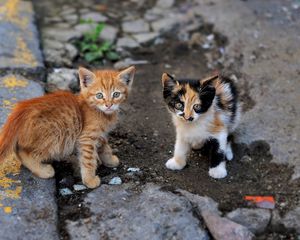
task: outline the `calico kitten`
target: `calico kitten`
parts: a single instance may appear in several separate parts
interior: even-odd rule
[[[186,158],[190,148],[199,149],[204,146],[208,150],[210,162],[209,175],[214,178],[223,178],[227,176],[226,165],[226,160],[232,160],[233,155],[230,143],[227,140],[228,136],[235,128],[238,122],[240,114],[240,109],[237,97],[236,89],[231,80],[227,78],[217,75],[201,80],[176,80],[168,74],[164,73],[162,76],[163,96],[168,108],[171,113],[176,130],[176,142],[175,146],[174,157],[170,159],[166,162],[166,167],[172,170],[180,170],[184,168],[186,164]]]
[[[49,160],[54,159],[58,160],[69,155],[76,149],[79,154],[79,162],[82,180],[85,185],[90,188],[94,188],[100,185],[100,179],[96,174],[97,165],[102,163],[106,166],[111,167],[115,167],[119,165],[119,159],[114,155],[107,141],[107,134],[117,122],[117,111],[120,104],[126,100],[133,81],[135,71],[135,67],[130,67],[120,72],[114,71],[90,71],[84,68],[79,68],[79,75],[81,91],[78,95],[63,91],[28,100],[18,103],[2,129],[0,141],[0,161],[4,159],[8,154],[13,153],[19,158],[23,165],[33,172],[37,176],[43,178],[49,178],[53,177],[55,173],[53,168],[50,164]]]

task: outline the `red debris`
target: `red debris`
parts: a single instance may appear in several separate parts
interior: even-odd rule
[[[249,202],[255,203],[256,206],[261,208],[274,209],[275,207],[275,200],[273,196],[245,196],[244,199]]]

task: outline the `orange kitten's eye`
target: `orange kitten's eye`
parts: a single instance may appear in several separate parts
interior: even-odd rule
[[[96,96],[97,99],[103,99],[103,94],[101,93],[97,93]]]
[[[195,104],[193,107],[195,111],[199,111],[201,109],[201,105],[199,104]]]
[[[113,94],[113,98],[118,98],[119,97],[121,93],[119,92],[114,92]]]
[[[183,108],[183,104],[178,102],[178,103],[175,104],[175,108],[179,110],[182,110]]]

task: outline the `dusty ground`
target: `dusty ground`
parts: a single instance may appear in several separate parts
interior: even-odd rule
[[[210,196],[220,204],[220,210],[226,212],[246,205],[242,198],[246,195],[270,195],[276,198],[276,208],[284,212],[299,204],[300,198],[298,193],[300,185],[300,180],[290,182],[292,169],[288,166],[271,163],[272,157],[269,144],[264,141],[256,141],[249,145],[237,144],[233,146],[235,157],[232,162],[228,162],[228,177],[222,180],[215,180],[208,177],[208,161],[196,151],[192,152],[189,158],[188,166],[182,171],[174,172],[166,169],[164,164],[172,155],[175,138],[174,129],[171,122],[171,118],[164,105],[162,98],[160,79],[162,72],[169,72],[179,78],[200,78],[208,74],[212,71],[207,69],[203,50],[189,48],[187,44],[170,37],[166,44],[137,50],[131,52],[135,59],[149,60],[150,64],[138,66],[134,84],[128,104],[125,105],[121,115],[120,123],[110,135],[111,144],[122,163],[116,170],[100,167],[98,172],[102,179],[103,183],[107,183],[113,176],[119,176],[124,182],[133,181],[137,183],[154,182],[166,186],[170,186],[174,188],[181,188],[197,194]],[[81,209],[80,202],[86,191],[81,194],[74,194],[68,197],[58,196],[61,232],[66,237],[63,224],[64,220],[90,215],[86,209]],[[57,187],[72,186],[74,182],[80,182],[79,178],[73,178],[69,164],[57,164]],[[238,86],[241,92],[241,100],[244,106],[244,110],[247,111],[255,106],[255,101],[248,95],[249,85],[242,81]],[[293,234],[285,233],[281,235],[264,235],[259,239],[293,239]],[[126,171],[128,167],[139,167],[142,171],[137,175],[129,175]],[[75,65],[85,64],[80,58]],[[119,7],[113,0],[110,7]],[[212,32],[211,27],[201,30]],[[38,11],[40,19],[43,11]],[[166,63],[172,67],[166,69]],[[234,73],[239,77],[239,72]],[[220,64],[219,69],[223,70]],[[143,11],[142,7],[139,11]]]

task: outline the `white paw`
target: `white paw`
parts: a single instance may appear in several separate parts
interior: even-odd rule
[[[226,165],[225,162],[221,162],[217,167],[211,168],[209,170],[209,176],[213,177],[211,178],[220,179],[226,177],[227,175]]]
[[[230,145],[228,145],[226,149],[226,153],[225,156],[226,154],[226,159],[230,161],[233,159],[233,154],[232,149]]]
[[[165,165],[166,165],[167,168],[173,170],[180,170],[184,168],[186,164],[180,164],[173,158],[172,158],[168,160]]]

